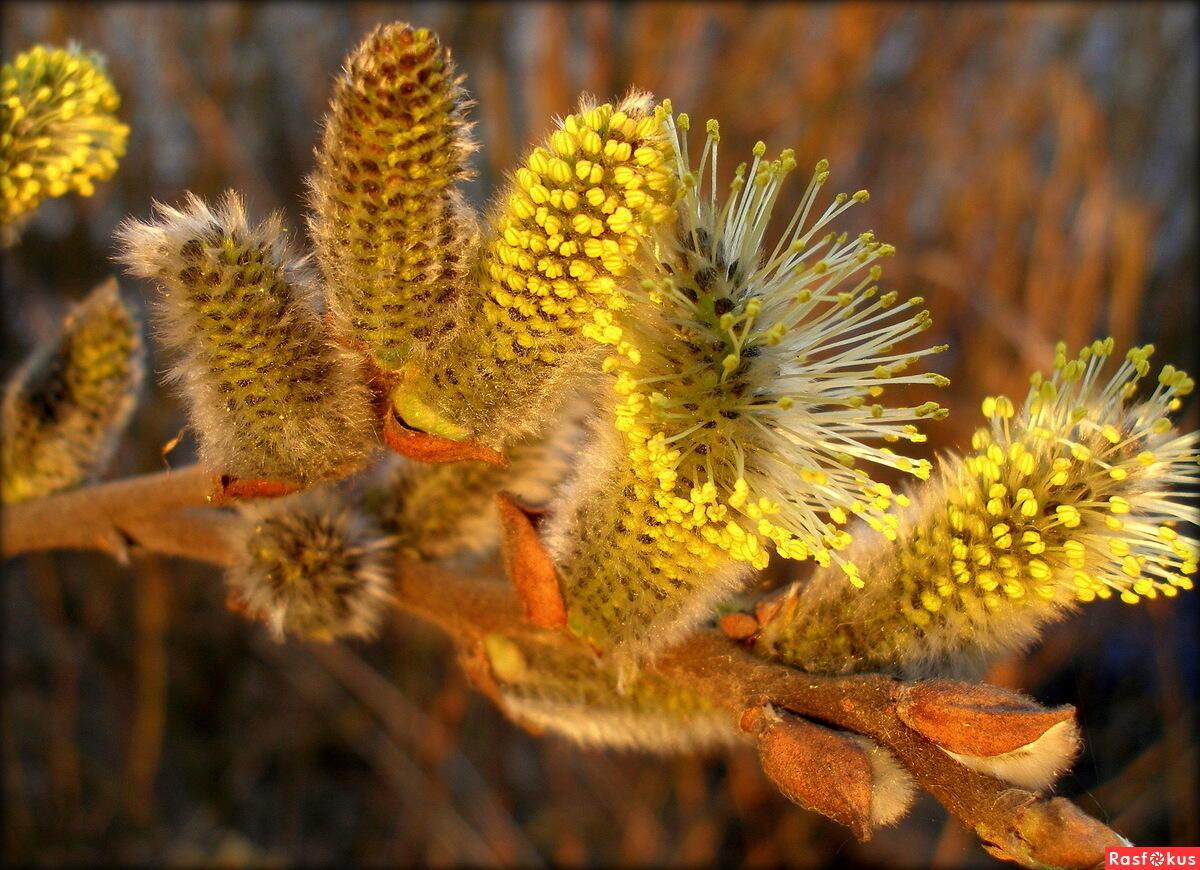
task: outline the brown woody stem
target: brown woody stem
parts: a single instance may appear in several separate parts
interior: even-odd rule
[[[5,558],[25,552],[57,549],[100,550],[125,563],[131,550],[137,549],[226,565],[228,557],[222,529],[232,520],[215,510],[197,510],[211,505],[215,485],[211,471],[196,465],[177,470],[150,474],[102,484],[5,507],[0,525],[0,557]]]
[[[967,769],[901,720],[896,705],[907,684],[878,675],[835,677],[814,675],[756,658],[717,630],[703,630],[662,654],[648,668],[707,697],[740,722],[743,712],[769,703],[819,722],[869,737],[891,750],[919,784],[980,837],[985,847],[996,856],[1029,867],[1085,868],[1104,864],[1105,848],[1126,843],[1119,835],[1062,798],[1048,798]],[[101,550],[119,556],[130,546],[222,565],[231,559],[224,532],[231,519],[219,511],[195,509],[208,503],[212,481],[207,471],[195,467],[87,488],[13,507],[4,512],[1,554],[6,557],[29,551],[60,548]],[[469,654],[489,632],[534,635],[547,642],[576,646],[579,642],[567,633],[530,625],[514,592],[506,583],[465,576],[419,562],[398,562],[395,592],[398,606],[441,627]]]

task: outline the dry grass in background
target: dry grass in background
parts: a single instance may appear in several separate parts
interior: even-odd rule
[[[112,229],[124,214],[147,215],[151,201],[239,188],[257,213],[282,206],[300,229],[303,188],[332,76],[345,53],[376,23],[401,18],[437,29],[468,75],[483,147],[470,191],[481,205],[523,149],[585,90],[608,97],[635,85],[672,98],[677,109],[722,120],[723,154],[747,153],[755,140],[795,149],[801,166],[828,157],[835,189],[870,188],[873,198],[850,217],[898,247],[884,281],[928,299],[951,388],[937,396],[953,413],[930,431],[931,451],[968,439],[984,393],[1022,393],[1030,369],[1049,364],[1057,337],[1075,346],[1096,335],[1156,343],[1162,359],[1195,371],[1197,15],[1186,5],[771,6],[589,5],[13,5],[3,8],[5,58],[33,42],[77,40],[106,54],[133,134],[118,176],[91,198],[49,202],[3,265],[3,363],[9,369],[67,307],[111,270]],[[858,846],[846,831],[784,801],[764,779],[752,752],[706,761],[591,752],[521,733],[465,685],[440,637],[400,616],[374,645],[281,645],[226,611],[213,571],[150,557],[124,570],[95,555],[30,556],[4,566],[4,847],[7,860],[229,863],[305,862],[567,864],[994,866],[977,844],[926,797],[899,827]],[[1059,790],[1139,843],[1197,843],[1197,595],[1133,607],[1106,603],[1059,627],[1031,654],[996,667],[990,679],[1078,709],[1089,747]],[[154,386],[112,473],[153,470],[183,420],[177,404]],[[186,439],[169,461],[182,466],[192,448]],[[1195,401],[1182,423],[1197,426]]]

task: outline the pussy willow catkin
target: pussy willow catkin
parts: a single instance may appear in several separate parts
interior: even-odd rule
[[[830,572],[822,571],[784,594],[756,641],[759,652],[810,670],[840,672],[889,668],[921,673],[972,666],[1026,644],[1079,603],[1116,596],[1128,604],[1192,588],[1200,546],[1186,528],[1194,520],[1200,434],[1174,430],[1169,416],[1194,386],[1191,378],[1167,364],[1147,397],[1138,385],[1150,372],[1150,346],[1133,348],[1112,368],[1113,341],[1096,341],[1071,358],[1060,343],[1052,375],[1035,374],[1021,406],[1002,396],[985,398],[983,409],[992,425],[975,433],[969,455],[947,457],[934,480],[914,492],[913,503],[902,516],[895,545],[851,552],[862,564],[867,587],[850,595]]]
[[[140,322],[121,297],[115,279],[97,286],[65,319],[60,336],[37,351],[13,377],[5,388],[0,433],[0,475],[3,503],[11,504],[57,492],[86,482],[104,469],[134,410],[144,376],[145,365]]]
[[[326,282],[326,297],[339,333],[385,371],[393,371],[446,338],[458,324],[476,239],[475,216],[455,186],[469,175],[468,158],[475,147],[465,113],[470,103],[449,54],[432,31],[398,23],[378,27],[350,54],[335,89],[316,156],[318,168],[309,179],[312,209],[309,225]]]
[[[346,501],[330,484],[297,495],[239,505],[240,522],[234,528],[231,544],[235,560],[225,575],[235,603],[250,615],[263,620],[278,640],[289,634],[324,642],[346,637],[373,638],[388,608],[391,565],[387,550],[391,542],[373,522]]]
[[[389,455],[378,481],[367,487],[364,498],[384,529],[396,537],[398,552],[426,559],[483,555],[494,552],[500,540],[500,522],[495,497],[501,490],[516,498],[524,507],[548,508],[558,487],[568,478],[579,451],[590,404],[582,400],[570,403],[544,434],[517,439],[505,451],[510,464],[505,467],[479,462],[424,464]]]
[[[104,72],[100,57],[72,46],[65,49],[39,45],[19,54],[0,70],[0,208],[0,224],[9,230],[44,200],[71,192],[90,197],[97,182],[111,178],[124,152],[129,128],[115,117],[121,99]]]
[[[407,372],[393,399],[400,414],[409,424],[452,438],[474,437],[495,448],[542,430],[564,400],[598,364],[596,343],[582,334],[596,311],[613,311],[627,304],[621,288],[632,274],[642,240],[654,225],[673,219],[674,186],[668,159],[670,147],[648,95],[634,93],[615,105],[583,102],[576,113],[566,117],[543,145],[534,149],[511,179],[489,224],[478,269],[478,295],[467,303],[463,327],[428,365]]]
[[[288,243],[280,214],[251,227],[240,197],[231,191],[213,209],[191,194],[180,209],[159,204],[153,222],[126,221],[119,232],[124,261],[135,275],[154,280],[160,288],[157,304],[159,334],[176,359],[170,377],[181,385],[191,424],[198,434],[201,459],[216,472],[234,477],[307,483],[351,472],[363,462],[373,443],[372,413],[358,363],[333,345],[314,306],[315,280]]]
[[[873,465],[928,477],[929,462],[909,459],[873,442],[923,441],[914,422],[945,413],[935,403],[897,408],[878,401],[887,386],[909,383],[946,383],[942,376],[909,372],[934,347],[901,352],[896,347],[932,323],[920,300],[877,291],[878,260],[893,252],[867,232],[852,239],[829,228],[838,215],[868,196],[839,194],[823,211],[813,212],[818,194],[829,174],[822,160],[776,245],[769,249],[763,242],[782,183],[796,166],[790,150],[769,161],[760,142],[749,167],[739,165],[728,196],[719,201],[715,190],[719,128],[711,121],[699,165],[693,169],[686,146],[687,116],[677,123],[666,117],[674,170],[682,188],[675,221],[654,234],[649,264],[630,288],[626,305],[594,311],[587,333],[615,351],[603,366],[615,376],[615,435],[601,439],[595,460],[552,532],[572,628],[595,642],[651,648],[665,642],[708,612],[715,599],[738,584],[747,569],[764,567],[771,549],[782,557],[838,564],[850,585],[862,586],[857,565],[844,555],[852,538],[845,526],[855,515],[884,536],[894,537],[897,520],[889,509],[905,500],[871,477]]]
[[[653,674],[638,674],[622,685],[612,662],[604,663],[583,650],[573,650],[535,640],[492,634],[484,637],[484,651],[499,692],[500,706],[511,719],[526,727],[559,735],[585,746],[635,749],[665,753],[695,751],[730,745],[746,739],[727,713],[708,700]]]

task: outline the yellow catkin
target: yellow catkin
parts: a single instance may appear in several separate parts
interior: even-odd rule
[[[872,466],[898,469],[924,479],[931,465],[893,452],[890,443],[925,440],[914,423],[945,414],[935,402],[909,408],[880,402],[885,388],[904,383],[946,383],[939,375],[909,371],[940,346],[901,352],[901,342],[926,330],[932,322],[917,298],[898,304],[897,293],[878,294],[879,260],[892,252],[867,232],[854,238],[827,229],[833,220],[867,194],[838,195],[822,213],[811,210],[829,169],[819,163],[799,208],[773,252],[763,244],[780,187],[796,165],[789,151],[768,162],[760,142],[749,170],[739,167],[724,201],[712,189],[719,131],[712,121],[698,167],[692,170],[686,146],[687,116],[665,120],[673,146],[672,162],[680,182],[676,221],[656,228],[652,258],[638,263],[639,279],[629,284],[627,308],[595,311],[586,334],[615,351],[604,362],[615,404],[605,412],[613,432],[593,449],[606,458],[584,471],[574,499],[555,514],[551,537],[561,570],[570,626],[594,643],[649,653],[701,620],[753,568],[764,568],[771,554],[840,566],[848,585],[862,585],[855,562],[841,555],[852,539],[844,525],[856,516],[882,535],[894,536],[893,505],[906,501],[872,477]]]
[[[571,631],[603,649],[624,646],[636,656],[668,643],[706,614],[720,596],[733,590],[745,576],[749,567],[730,558],[727,552],[697,533],[669,520],[658,503],[659,481],[645,463],[629,465],[617,433],[600,433],[587,450],[590,457],[578,468],[576,486],[553,515],[546,539],[557,564]]]
[[[124,151],[129,128],[115,117],[120,100],[97,55],[86,53],[74,46],[64,49],[40,45],[20,54],[0,71],[0,199],[4,211],[0,218],[10,242],[15,236],[15,226],[45,199],[70,193],[91,196],[96,182],[111,178]]]
[[[650,673],[628,674],[623,680],[611,663],[604,663],[586,652],[530,639],[494,634],[484,637],[484,649],[503,711],[521,726],[562,736],[582,745],[662,752],[684,752],[731,745],[744,739],[727,713],[714,707],[710,701]]]
[[[317,168],[309,180],[312,210],[309,225],[326,283],[326,299],[339,333],[383,370],[396,371],[412,356],[422,354],[456,328],[476,234],[474,214],[455,186],[469,175],[468,158],[475,147],[466,118],[469,101],[448,51],[432,31],[398,23],[378,27],[347,57],[344,74],[337,81],[317,154]]]
[[[902,515],[895,546],[864,550],[860,559],[866,588],[850,595],[827,571],[787,590],[757,640],[759,652],[807,669],[838,672],[889,668],[918,673],[973,666],[1034,641],[1042,629],[1080,603],[1117,596],[1127,603],[1192,588],[1199,544],[1185,533],[1195,511],[1185,500],[1195,497],[1198,433],[1181,434],[1170,426],[1169,415],[1192,388],[1192,380],[1171,366],[1164,367],[1149,398],[1137,399],[1137,382],[1149,373],[1149,348],[1134,348],[1108,379],[1099,376],[1114,347],[1110,339],[1092,343],[1071,360],[1060,344],[1052,377],[1036,374],[1022,407],[1003,396],[985,398],[982,407],[992,426],[975,434],[970,455],[947,458],[937,478],[917,493],[911,508]]]
[[[144,374],[144,354],[139,321],[121,298],[115,280],[109,280],[96,288],[65,320],[61,336],[34,354],[5,387],[0,432],[0,475],[3,504],[12,504],[77,486],[103,470],[135,407]]]
[[[538,430],[579,379],[598,367],[597,344],[584,334],[595,312],[617,310],[625,304],[622,285],[631,275],[642,241],[653,226],[673,219],[673,178],[666,160],[670,149],[648,95],[633,94],[617,104],[583,102],[576,113],[567,116],[545,142],[530,153],[503,192],[484,241],[478,275],[478,296],[468,302],[464,327],[427,366],[409,371],[394,400],[401,416],[450,420],[449,430],[497,446]]]

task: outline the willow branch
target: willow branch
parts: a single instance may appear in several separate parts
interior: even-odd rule
[[[897,714],[898,695],[912,685],[878,675],[839,677],[813,675],[754,657],[717,630],[705,630],[660,655],[648,668],[706,697],[740,723],[745,713],[772,704],[817,722],[867,736],[891,750],[921,785],[978,835],[992,854],[1028,867],[1084,868],[1103,864],[1105,848],[1126,843],[1123,838],[1063,798],[1048,798],[965,768],[929,740],[906,725]],[[224,533],[231,519],[218,510],[196,508],[208,501],[212,478],[196,468],[102,485],[17,506],[4,515],[3,555],[62,547],[101,550],[119,555],[125,549],[113,545],[113,534],[129,545],[221,565],[230,561]],[[465,651],[464,661],[483,690],[488,691],[488,676],[470,650],[480,648],[485,635],[496,632],[534,637],[544,642],[577,648],[579,642],[566,632],[539,628],[526,621],[516,596],[507,583],[468,577],[427,564],[399,561],[394,592],[399,607],[440,627]]]
[[[200,510],[213,504],[214,482],[211,472],[196,464],[182,469],[127,478],[6,507],[0,520],[0,559],[26,552],[57,549],[80,550],[100,550],[125,563],[131,550],[141,550],[223,565],[229,560],[223,532],[232,520],[216,510]]]

